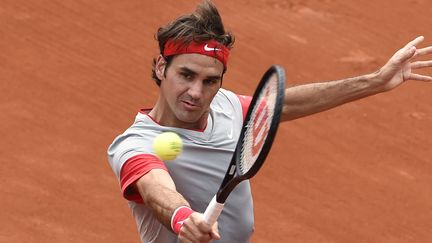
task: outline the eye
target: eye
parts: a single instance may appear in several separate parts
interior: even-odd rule
[[[180,77],[181,75],[184,79],[189,80],[193,80],[193,75],[190,73],[182,72],[181,74],[180,72]]]
[[[203,81],[204,83],[204,84],[208,85],[212,85],[217,84],[219,80],[217,79],[207,79]]]

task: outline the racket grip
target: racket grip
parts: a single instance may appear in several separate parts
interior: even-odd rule
[[[207,207],[204,213],[204,219],[208,224],[213,225],[217,220],[219,216],[223,209],[224,205],[224,204],[219,203],[216,201],[216,197],[215,195]]]

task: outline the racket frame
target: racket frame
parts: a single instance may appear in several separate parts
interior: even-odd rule
[[[216,195],[216,202],[222,204],[224,203],[233,189],[242,181],[251,178],[258,172],[266,158],[270,150],[276,134],[282,113],[285,89],[285,73],[283,68],[278,65],[273,65],[266,71],[257,87],[255,91],[247,112],[235,151],[222,183]],[[276,75],[277,81],[277,93],[275,108],[271,124],[267,136],[260,152],[255,162],[249,170],[244,174],[235,176],[236,172],[240,171],[240,163],[237,163],[240,159],[243,146],[243,141],[247,127],[246,126],[250,120],[252,112],[257,102],[262,89],[267,84],[267,80],[271,78],[272,75]]]

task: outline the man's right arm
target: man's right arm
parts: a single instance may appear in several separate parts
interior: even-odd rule
[[[177,226],[175,224],[179,223],[181,227],[179,234],[179,239],[183,242],[209,242],[213,239],[219,239],[220,237],[217,230],[217,224],[212,227],[203,220],[202,214],[194,212],[184,219],[184,222],[181,218],[172,222],[177,216],[173,214],[181,213],[178,209],[184,207],[190,208],[189,203],[185,200],[183,196],[176,191],[176,188],[174,183],[168,172],[162,169],[154,169],[151,170],[135,182],[134,186],[141,196],[145,204],[152,209],[158,219],[163,225],[169,229],[172,229]]]
[[[174,183],[167,171],[160,169],[153,169],[136,181],[135,186],[137,190],[141,196],[145,204],[151,208],[160,222],[166,227],[170,229],[171,227],[171,217],[173,212],[178,208],[182,206],[190,207],[189,203],[176,191],[176,188]]]

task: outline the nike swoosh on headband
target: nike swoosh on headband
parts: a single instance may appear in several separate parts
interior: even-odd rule
[[[193,41],[189,43],[185,43],[180,39],[169,39],[165,44],[163,52],[163,56],[167,57],[173,55],[193,53],[201,54],[215,58],[222,62],[226,69],[229,53],[229,48],[220,43],[215,40],[209,40],[201,42],[195,42]]]
[[[204,50],[207,51],[219,51],[222,49],[208,47],[208,45],[207,43],[204,47]]]

